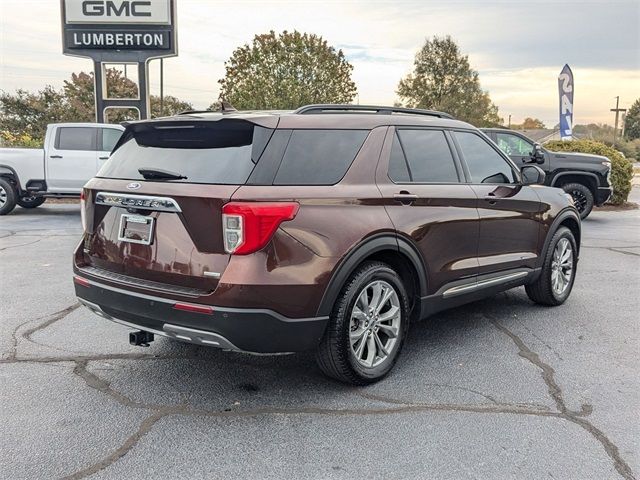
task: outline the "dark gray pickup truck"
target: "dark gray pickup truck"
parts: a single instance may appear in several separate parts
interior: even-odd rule
[[[583,219],[589,215],[594,205],[599,206],[605,203],[611,196],[613,192],[610,182],[611,162],[607,157],[580,153],[553,152],[546,149],[521,133],[507,129],[481,129],[519,166],[534,163],[539,165],[546,173],[545,185],[561,188],[572,196],[576,207]]]

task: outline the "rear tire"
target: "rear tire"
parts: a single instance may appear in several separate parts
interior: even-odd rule
[[[342,382],[357,385],[366,385],[382,379],[393,367],[400,353],[407,331],[409,320],[409,304],[405,288],[399,275],[385,263],[374,261],[364,263],[351,276],[343,288],[334,306],[327,329],[320,343],[316,356],[319,367],[325,374]]]
[[[580,215],[581,219],[585,219],[591,212],[594,205],[594,196],[590,189],[586,186],[580,183],[570,183],[562,186],[562,189],[567,193],[572,196],[575,205]]]
[[[5,178],[0,178],[0,216],[5,215],[9,213],[14,209],[16,205],[17,193],[14,186]]]
[[[571,231],[565,227],[560,227],[553,235],[546,253],[541,273],[536,281],[525,286],[526,292],[530,299],[539,304],[550,306],[556,306],[564,303],[570,294],[575,280],[577,261],[577,244]]]
[[[45,197],[32,196],[30,197],[24,197],[17,199],[17,203],[20,207],[28,209],[40,207],[38,206],[42,205],[46,201]]]

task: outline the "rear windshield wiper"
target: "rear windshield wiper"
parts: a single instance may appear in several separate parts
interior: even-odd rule
[[[146,168],[139,168],[138,171],[145,179],[150,180],[176,180],[187,179],[187,177],[181,174],[165,170],[160,169]]]

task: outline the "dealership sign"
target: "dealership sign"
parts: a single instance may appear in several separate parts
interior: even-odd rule
[[[175,6],[173,0],[62,0],[63,50],[65,54],[111,61],[143,61],[149,58],[155,58],[177,55],[175,15]]]
[[[177,56],[176,0],[61,0],[62,35],[63,54],[73,56],[91,58],[94,64],[94,82],[96,117],[98,123],[104,122],[107,117],[106,110],[115,108],[136,109],[140,118],[149,118],[150,108],[148,62],[153,59]],[[133,98],[109,97],[108,78],[107,72],[110,64],[123,64],[126,78],[127,66],[137,68],[137,95]]]
[[[558,80],[559,99],[560,127],[560,137],[564,140],[570,140],[572,137],[573,111],[574,87],[574,81],[572,72],[569,66],[566,64],[559,75]]]

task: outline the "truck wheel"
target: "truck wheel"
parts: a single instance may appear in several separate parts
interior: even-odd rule
[[[565,227],[560,227],[553,235],[546,253],[541,273],[535,282],[525,286],[528,297],[536,303],[549,306],[556,306],[562,304],[569,297],[575,280],[577,256],[577,247],[575,239],[571,231]]]
[[[38,207],[46,201],[46,197],[36,196],[25,196],[17,199],[17,204],[23,208],[29,209]]]
[[[320,343],[316,357],[319,366],[325,374],[343,382],[358,385],[370,384],[381,379],[391,370],[399,355],[406,334],[409,321],[409,313],[407,294],[399,275],[386,264],[379,262],[367,262],[355,271],[344,287],[334,306],[327,329]]]
[[[574,201],[575,206],[580,215],[581,219],[585,219],[591,212],[594,205],[594,198],[590,189],[585,185],[578,183],[570,183],[564,185],[562,187],[565,192],[571,195]]]
[[[15,208],[17,195],[16,191],[13,185],[8,181],[4,178],[0,178],[0,215],[5,215],[11,212]]]

